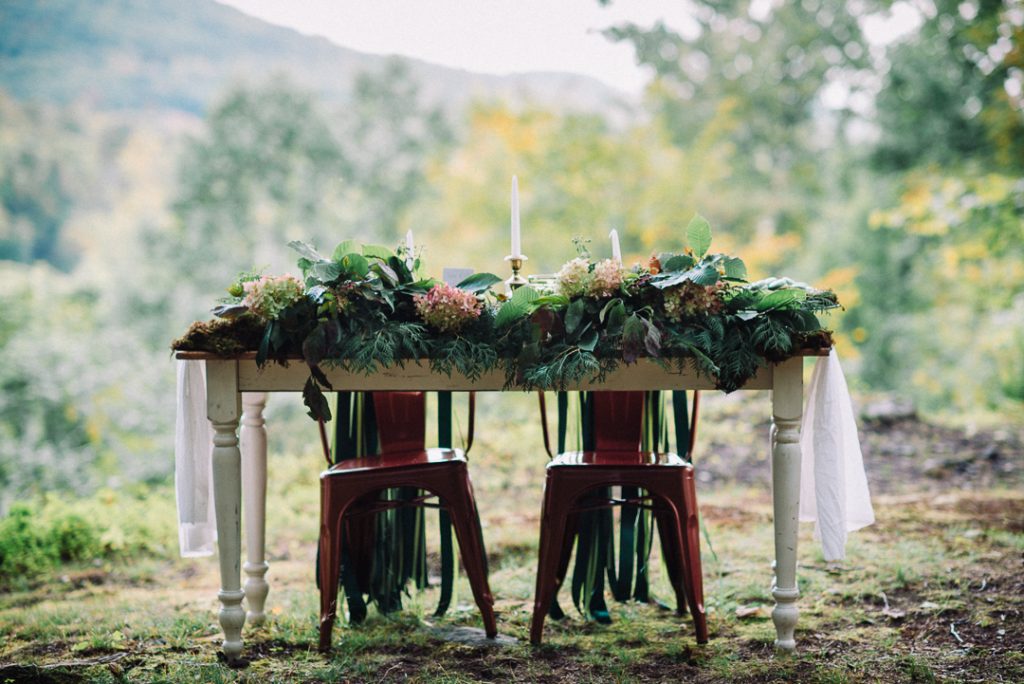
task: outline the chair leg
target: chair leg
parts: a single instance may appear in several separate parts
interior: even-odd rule
[[[340,571],[342,540],[344,534],[343,523],[344,514],[350,503],[348,499],[336,492],[332,482],[324,478],[321,482],[321,527],[319,543],[320,575],[321,582],[320,597],[319,651],[327,653],[331,648],[332,632],[337,610],[337,600]]]
[[[688,576],[683,569],[682,552],[677,543],[673,528],[674,520],[670,513],[664,510],[656,510],[654,514],[658,530],[662,554],[676,598],[676,615],[685,615],[689,601],[687,580]]]
[[[493,639],[497,636],[497,629],[494,608],[494,600],[489,587],[486,559],[478,513],[471,492],[468,488],[445,502],[452,514],[452,519],[466,573],[483,620],[486,636]]]
[[[556,495],[554,480],[549,472],[546,482],[540,528],[540,537],[534,606],[530,630],[530,640],[532,645],[540,645],[542,638],[544,621],[558,585],[559,568],[561,564],[567,531],[568,506]]]
[[[694,620],[698,643],[708,643],[708,630],[706,620],[700,552],[700,534],[694,473],[692,469],[687,469],[683,477],[683,493],[680,512],[683,517],[682,542],[682,551],[686,558],[685,569],[688,575],[687,582],[691,589],[692,598],[690,607]]]

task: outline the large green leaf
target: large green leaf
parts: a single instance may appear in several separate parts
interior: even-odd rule
[[[332,254],[332,260],[339,261],[346,255],[353,253],[362,253],[362,245],[354,240],[344,240],[336,246]]]
[[[806,291],[798,289],[784,289],[772,291],[758,302],[756,306],[758,311],[767,311],[782,308],[794,303],[802,301],[806,298]]]
[[[734,257],[727,257],[724,262],[725,276],[729,278],[740,279],[746,279],[747,275],[747,270],[745,264],[740,258]]]
[[[481,273],[475,273],[469,276],[458,283],[456,287],[476,294],[484,292],[494,285],[501,282],[501,278],[494,274],[483,272]]]
[[[662,263],[662,272],[675,272],[684,271],[692,268],[695,262],[693,258],[688,255],[674,255]]]
[[[390,249],[384,246],[372,244],[362,246],[362,255],[368,258],[377,258],[385,260],[394,255],[394,252]]]
[[[365,257],[357,253],[348,253],[340,258],[340,263],[346,272],[360,278],[365,278],[369,271],[369,263]]]
[[[707,264],[701,267],[691,270],[688,274],[689,279],[698,285],[707,286],[717,283],[720,275],[716,267],[710,264]]]
[[[534,302],[541,296],[536,290],[529,286],[521,286],[514,291],[511,298],[511,301],[521,304],[529,304]]]
[[[509,300],[504,303],[495,317],[495,328],[502,328],[511,324],[516,320],[528,314],[528,310],[526,305],[522,303]]]
[[[321,261],[313,264],[310,270],[310,275],[322,283],[329,283],[334,281],[342,275],[342,268],[341,264],[331,261]]]
[[[585,301],[582,298],[572,301],[566,310],[565,317],[565,329],[567,334],[572,334],[579,326],[582,321],[585,310]]]
[[[597,331],[592,329],[584,333],[579,341],[577,346],[581,349],[586,351],[593,352],[596,347],[598,340],[598,335]]]
[[[693,251],[697,258],[703,257],[709,250],[711,243],[711,232],[710,225],[706,219],[699,214],[695,214],[686,228],[688,245]]]

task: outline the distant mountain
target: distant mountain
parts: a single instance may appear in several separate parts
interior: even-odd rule
[[[286,73],[293,82],[322,94],[328,101],[346,102],[357,73],[381,70],[387,57],[366,54],[265,22],[210,0],[0,0],[0,87],[19,99],[64,104],[76,102],[102,110],[176,110],[200,115],[218,94],[235,82],[260,82],[273,74]],[[421,83],[425,100],[457,109],[474,97],[529,101],[554,109],[622,114],[629,99],[590,77],[556,73],[531,73],[502,77],[473,73],[405,59]]]

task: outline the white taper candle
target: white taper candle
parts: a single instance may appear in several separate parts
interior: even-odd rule
[[[611,240],[612,254],[612,259],[621,265],[622,259],[618,234],[616,229],[612,229],[609,235]]]
[[[517,258],[522,255],[521,248],[520,218],[518,184],[517,176],[514,175],[512,181],[511,208],[512,208],[511,219],[511,256]]]

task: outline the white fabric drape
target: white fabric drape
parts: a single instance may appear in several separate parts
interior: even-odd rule
[[[828,357],[819,358],[814,369],[801,427],[802,466],[801,471],[800,521],[815,522],[815,537],[821,541],[825,561],[844,560],[848,533],[869,525],[875,521],[857,430],[854,413],[847,385],[837,354],[834,348]]]
[[[175,435],[175,479],[179,524],[179,544],[181,557],[212,556],[217,536],[216,531],[212,469],[212,429],[207,417],[205,375],[205,362],[197,360],[178,360],[177,365],[177,411]]]

